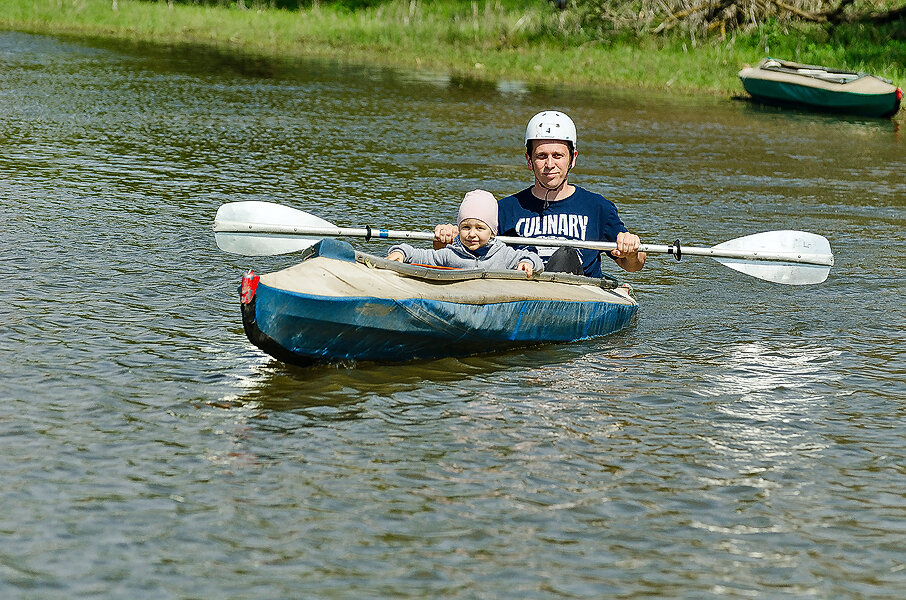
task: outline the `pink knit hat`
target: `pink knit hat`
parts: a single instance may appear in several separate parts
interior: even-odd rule
[[[464,197],[459,209],[457,224],[461,223],[463,220],[472,218],[480,220],[489,226],[493,234],[497,235],[498,229],[498,208],[496,198],[490,193],[483,190],[475,190],[467,193]]]

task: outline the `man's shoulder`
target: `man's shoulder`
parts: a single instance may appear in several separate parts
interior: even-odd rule
[[[498,201],[498,208],[501,210],[517,210],[523,209],[534,210],[534,205],[539,204],[541,201],[534,197],[531,191],[530,187],[505,197]]]
[[[533,188],[529,187],[513,194],[503,197],[497,204],[512,203],[516,203],[530,201],[534,199],[531,189]]]
[[[578,185],[574,185],[575,191],[573,195],[569,198],[584,201],[605,202],[609,204],[614,204],[601,194],[588,190]]]
[[[609,213],[616,212],[616,205],[601,194],[593,192],[579,186],[575,186],[576,190],[570,197],[566,199],[569,207],[582,206],[587,211],[601,211],[605,213]]]

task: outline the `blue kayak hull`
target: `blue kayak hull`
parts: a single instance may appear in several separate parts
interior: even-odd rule
[[[500,281],[486,276],[473,281],[421,282],[417,275],[407,275],[402,282],[392,282],[391,290],[401,285],[422,286],[412,296],[384,297],[364,295],[351,296],[317,293],[319,278],[330,277],[345,260],[341,259],[314,274],[306,271],[304,287],[313,287],[311,291],[289,290],[260,281],[252,293],[244,292],[242,311],[246,334],[253,343],[279,360],[297,364],[350,360],[361,361],[397,361],[470,355],[544,343],[574,341],[610,334],[632,324],[639,305],[625,293],[596,289],[582,292],[592,299],[582,300],[578,290],[567,289],[572,298],[558,300],[547,293],[533,299],[534,288],[548,289],[542,281],[517,281],[508,275]],[[483,293],[495,286],[524,287],[530,291],[501,301],[470,300],[467,290],[462,301],[443,299],[443,286],[471,287]],[[368,277],[401,277],[393,271],[384,272],[372,267],[361,267],[364,290],[378,287]],[[357,271],[345,271],[337,277],[345,283],[355,278]],[[294,274],[289,280],[295,283],[299,276]],[[457,274],[446,272],[447,276],[455,278]]]
[[[293,363],[342,360],[396,361],[469,355],[502,350],[532,344],[573,341],[610,334],[629,325],[638,310],[637,306],[587,302],[521,301],[481,306],[467,305],[423,299],[387,300],[376,298],[358,298],[340,299],[294,294],[259,284],[253,311],[244,321],[249,339],[278,358]],[[274,353],[274,344],[281,349]]]

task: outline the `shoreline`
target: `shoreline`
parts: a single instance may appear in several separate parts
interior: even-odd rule
[[[548,87],[565,86],[579,91],[608,86],[625,90],[654,90],[689,95],[746,96],[736,73],[746,65],[753,65],[772,52],[771,46],[760,47],[740,38],[725,42],[710,40],[697,42],[677,36],[616,42],[592,39],[584,42],[532,35],[533,28],[546,32],[546,19],[562,19],[562,15],[549,11],[546,2],[528,10],[503,9],[499,3],[472,4],[471,14],[463,13],[461,4],[438,3],[425,6],[396,0],[362,12],[345,12],[319,6],[297,12],[274,9],[254,10],[131,0],[83,0],[62,4],[54,0],[6,0],[0,8],[0,28],[25,33],[81,38],[100,38],[135,43],[198,46],[260,58],[322,58],[357,64],[419,70],[490,83],[514,81],[527,86]],[[789,59],[823,65],[815,54],[800,53]],[[800,43],[801,34],[794,31],[784,43],[772,38],[774,47]],[[892,79],[900,73],[893,65],[873,74]]]

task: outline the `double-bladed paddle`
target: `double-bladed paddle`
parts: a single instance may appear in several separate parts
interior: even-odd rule
[[[218,209],[213,226],[217,246],[227,252],[252,256],[278,255],[302,250],[327,237],[363,237],[367,239],[400,239],[434,241],[434,232],[397,231],[371,228],[343,228],[308,213],[279,204],[257,201],[226,203]],[[834,260],[828,240],[822,236],[802,231],[782,230],[765,232],[740,237],[709,248],[680,246],[678,240],[671,245],[641,244],[639,252],[671,254],[678,259],[686,255],[707,256],[730,268],[760,279],[790,285],[816,284],[826,280]],[[616,243],[575,240],[497,236],[500,241],[513,245],[586,248],[604,251],[615,250]]]

